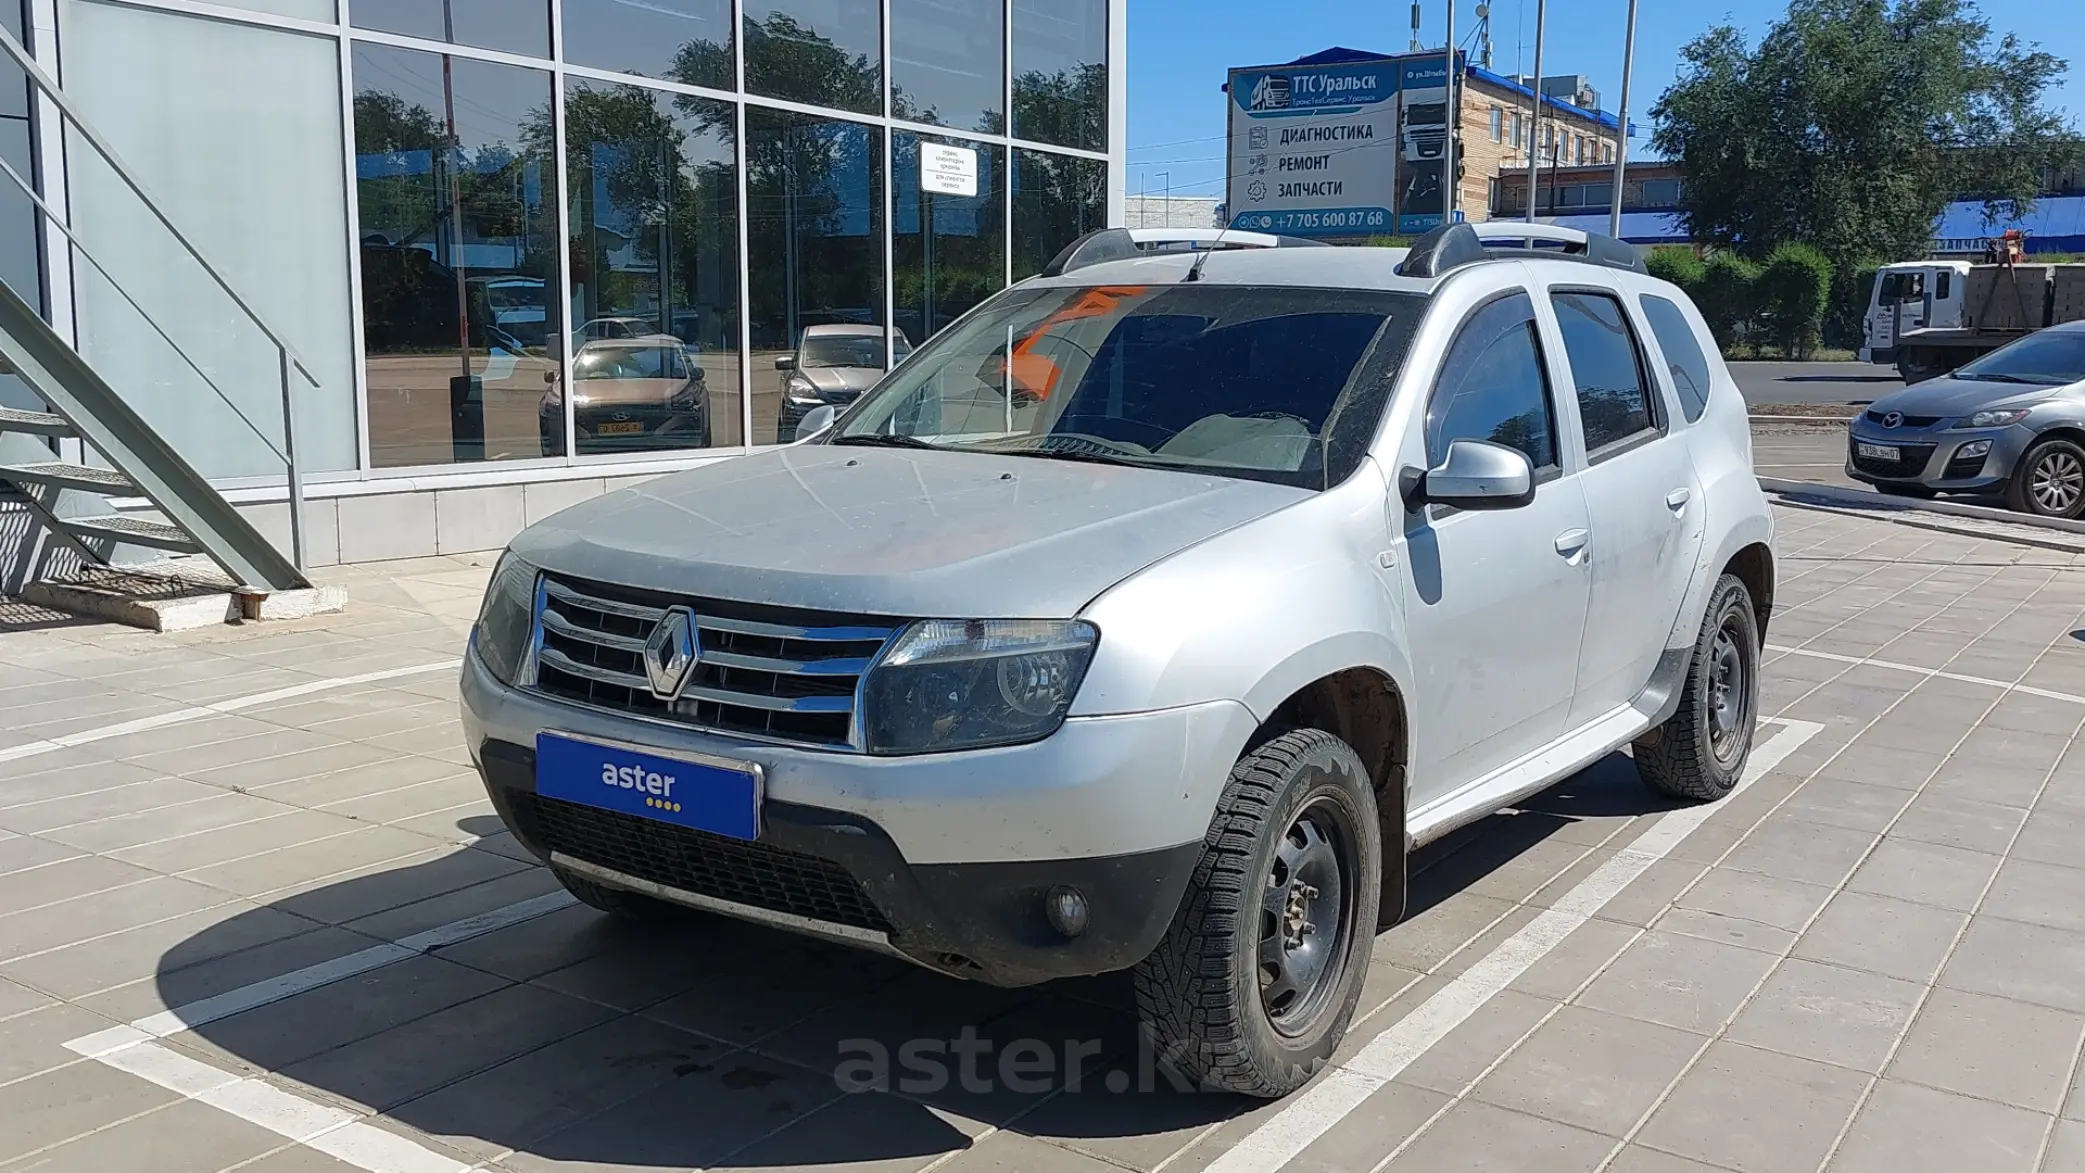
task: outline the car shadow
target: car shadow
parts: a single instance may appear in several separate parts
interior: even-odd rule
[[[316,965],[334,980],[196,1024],[166,1041],[225,1069],[261,1071],[317,1100],[351,1106],[412,1130],[416,1142],[470,1164],[517,1152],[528,1161],[636,1168],[834,1166],[923,1159],[964,1147],[990,1127],[1048,1138],[1118,1165],[1149,1168],[1214,1125],[1252,1110],[1261,1102],[1193,1087],[1170,1070],[1137,1023],[1131,979],[1120,973],[1007,991],[946,977],[894,959],[700,913],[672,914],[658,924],[617,921],[576,903],[439,948],[364,953],[453,921],[555,891],[547,874],[518,859],[497,820],[472,815],[457,827],[480,842],[437,859],[312,887],[223,921],[168,950],[158,962],[157,991],[164,1006],[251,1001],[236,993]],[[1470,885],[1518,864],[1576,826],[1570,844],[1598,842],[1584,824],[1667,809],[1644,789],[1620,752],[1520,805],[1430,844],[1413,857],[1408,916],[1421,915]]]

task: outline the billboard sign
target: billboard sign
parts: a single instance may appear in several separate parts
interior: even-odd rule
[[[1449,125],[1445,62],[1439,55],[1412,59],[1386,59],[1316,66],[1279,66],[1232,70],[1230,80],[1227,208],[1231,227],[1304,236],[1354,237],[1420,231],[1440,223],[1440,164]]]

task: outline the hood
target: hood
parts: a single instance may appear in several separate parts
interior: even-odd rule
[[[1878,414],[1897,412],[1910,416],[1956,417],[1969,415],[1981,410],[2028,406],[2067,391],[2065,386],[2035,386],[2004,382],[1989,382],[1943,376],[1877,398],[1868,410]]]
[[[689,384],[687,379],[593,379],[577,381],[572,384],[575,409],[583,410],[633,406],[654,406],[665,403]]]
[[[838,400],[852,399],[881,379],[886,372],[878,367],[815,367],[798,370],[798,374],[808,381],[822,396]]]
[[[695,596],[894,617],[1065,618],[1134,572],[1198,542],[1315,495],[1310,490],[1222,477],[998,455],[807,445],[726,460],[654,480],[570,508],[525,530],[513,543],[515,553],[546,569],[593,580]]]

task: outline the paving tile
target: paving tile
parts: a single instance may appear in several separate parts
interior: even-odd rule
[[[1645,1145],[1743,1173],[1813,1173],[1819,1167],[1870,1078],[1847,1069],[1765,1051],[1729,1041],[1718,1041],[1678,1084],[1637,1138]]]
[[[2024,1110],[1885,1079],[1861,1112],[1828,1170],[1832,1173],[1952,1173],[1972,1169],[1980,1173],[2033,1173],[2047,1119]]]
[[[0,918],[0,962],[218,906],[238,903],[230,894],[172,877],[155,877],[145,881]]]
[[[1736,946],[1653,931],[1628,948],[1579,998],[1580,1005],[1699,1033],[1715,1032],[1776,964],[1773,957]]]
[[[1597,1168],[1612,1146],[1612,1141],[1601,1135],[1472,1100],[1465,1100],[1455,1105],[1387,1167],[1395,1173],[1434,1173],[1450,1169],[1472,1173],[1518,1173],[1538,1169],[1548,1173],[1566,1173]]]
[[[1719,867],[1708,870],[1677,903],[1681,907],[1743,920],[1790,932],[1800,931],[1830,897],[1832,889],[1760,873]]]
[[[687,1076],[717,1062],[728,1050],[719,1043],[652,1022],[629,1017],[613,1019],[393,1107],[387,1115],[399,1122],[485,1159],[514,1148],[527,1149],[532,1143],[659,1086]]]
[[[245,938],[245,924],[236,920],[225,922],[224,931],[214,928],[198,933],[167,950],[148,974],[130,981],[98,987],[99,992],[77,995],[81,1005],[126,1022],[181,1006],[369,948],[375,941],[335,928],[307,924],[302,932],[256,943]]]
[[[1964,914],[1857,892],[1844,892],[1833,899],[1795,948],[1795,955],[1923,983],[1932,980],[1966,918]]]
[[[91,1173],[104,1170],[149,1170],[153,1173],[215,1173],[284,1146],[286,1138],[195,1100],[180,1100],[160,1109],[71,1141],[40,1155],[37,1168],[55,1173]]]
[[[2009,854],[2013,858],[2043,863],[2085,868],[2085,815],[2053,810],[2037,810],[2027,820]]]
[[[2043,1173],[2085,1173],[2085,1122],[2063,1118],[2057,1121],[2042,1168]]]
[[[0,1120],[7,1123],[0,1131],[0,1162],[9,1161],[178,1100],[177,1094],[96,1062],[81,1062],[32,1079],[0,1087]]]
[[[441,847],[423,839],[424,853],[372,860],[353,872],[306,881],[292,890],[268,897],[271,905],[318,921],[363,926],[374,935],[406,935],[549,891],[545,870],[499,856],[455,846]],[[534,878],[517,887],[485,888],[488,883],[525,872]],[[389,847],[375,843],[367,854],[379,854]],[[469,909],[454,916],[442,916],[443,909]]]
[[[1512,990],[1499,992],[1423,1054],[1414,1059],[1398,1077],[1401,1082],[1450,1095],[1459,1095],[1556,1008],[1557,1003]],[[1388,1029],[1404,1016],[1395,1011],[1379,1016],[1360,1031],[1352,1032],[1335,1055],[1335,1062],[1343,1062],[1384,1029]]]
[[[1666,857],[1653,864],[1597,911],[1596,918],[1642,928],[1654,923],[1700,874],[1704,861],[1697,862]],[[1710,824],[1696,830],[1680,847],[1706,847],[1727,834],[1726,847],[1737,840],[1738,830]]]
[[[57,1068],[79,1060],[80,1056],[64,1047],[63,1043],[115,1025],[114,1021],[75,1005],[64,1003],[52,1003],[11,1018],[0,1020],[0,1083],[5,1083]]]
[[[282,1068],[281,1073],[357,1105],[381,1111],[452,1081],[495,1066],[524,1053],[600,1024],[613,1014],[608,1009],[531,986],[509,986]]]
[[[1595,917],[1584,923],[1511,983],[1508,988],[1552,1001],[1565,1001],[1623,950],[1641,931],[1635,927]]]
[[[1892,745],[1872,736],[1866,735],[1821,769],[1820,777],[1914,791],[1928,780],[1940,764],[1931,752]]]
[[[1998,855],[1886,836],[1847,883],[1848,889],[1966,913],[1976,907],[2000,862]]]
[[[925,1106],[874,1093],[846,1097],[709,1167],[714,1172],[784,1169],[797,1173],[912,1173],[952,1153],[970,1149],[983,1127]],[[1058,1141],[1056,1147],[1018,1133],[1009,1142],[997,1143],[997,1136],[985,1141],[975,1159],[999,1162],[1008,1169],[1102,1173],[1113,1168],[1076,1153],[1077,1143]]]
[[[345,834],[229,862],[200,868],[184,873],[191,880],[240,895],[254,897],[319,880],[368,865],[382,863],[426,850],[434,845],[430,839],[389,828],[365,826]],[[350,915],[365,915],[374,909],[360,908]]]
[[[1978,914],[2085,932],[2085,869],[2057,866],[2012,858],[2000,870]],[[2085,843],[2080,843],[2080,850],[2085,852]]]
[[[163,776],[108,789],[70,795],[0,810],[0,827],[23,834],[38,834],[95,820],[156,810],[219,796],[223,791],[184,779]]]
[[[1910,794],[1904,790],[1878,785],[1820,777],[1807,782],[1781,809],[1790,816],[1816,823],[1860,831],[1881,832],[1909,802]]]
[[[382,757],[329,772],[292,778],[271,784],[259,783],[248,788],[254,793],[275,801],[314,808],[396,790],[402,787],[449,777],[456,773],[456,766],[420,756],[379,750]]]
[[[1940,976],[1940,984],[1956,989],[2025,1001],[2060,1009],[2085,1012],[2085,984],[2077,979],[2085,970],[2085,934],[1989,917],[1976,917]]]
[[[1014,1132],[997,1132],[965,1150],[945,1164],[936,1166],[936,1173],[1087,1173],[1116,1173],[1118,1167],[1063,1147]],[[852,1169],[852,1165],[844,1159],[834,1163],[844,1169]]]
[[[283,783],[327,774],[395,759],[396,755],[381,749],[355,742],[338,742],[262,759],[235,762],[202,768],[180,768],[181,776],[229,789],[253,791]],[[264,708],[251,713],[275,721],[277,713]]]
[[[1683,935],[1737,946],[1776,956],[1784,955],[1794,944],[1798,934],[1752,921],[1684,907],[1675,907],[1662,916],[1654,927],[1661,932]]]
[[[716,921],[691,926],[680,946],[708,957],[738,955],[767,957],[772,963],[758,989],[720,974],[702,973],[702,979],[645,1008],[645,1016],[733,1043],[749,1043],[843,1002],[853,1003],[901,979],[919,977],[909,965],[885,957],[734,922]],[[632,966],[657,965],[655,948],[625,955]]]
[[[1876,839],[1872,832],[1823,825],[1779,813],[1764,821],[1723,861],[1722,866],[1808,883],[1835,887],[1852,871]]]
[[[525,1173],[645,1167],[690,1168],[710,1165],[841,1096],[829,1078],[749,1054],[725,1056],[712,1065],[698,1064],[688,1074],[530,1144],[527,1150],[502,1159],[502,1167]]]
[[[1623,1149],[1608,1167],[1608,1173],[1725,1173],[1715,1167],[1639,1145],[1631,1145]]]
[[[652,928],[602,914],[589,907],[578,904],[438,950],[435,956],[522,982],[612,952],[645,950],[655,943],[658,933]]]
[[[1699,1035],[1581,1007],[1565,1006],[1478,1084],[1473,1095],[1486,1102],[1615,1137],[1625,1136],[1694,1057],[1705,1042]]]
[[[1988,996],[1943,988],[1934,990],[1890,1067],[1889,1076],[2048,1114],[2061,1108],[2085,1030],[2085,1015]]]
[[[150,871],[99,856],[88,855],[60,861],[0,878],[0,916],[36,908],[150,879],[155,875]]]
[[[1398,924],[1395,928],[1379,937],[1371,956],[1402,968],[1424,972],[1431,970],[1496,921],[1514,911],[1514,903],[1485,896],[1464,894],[1454,896]]]
[[[2006,854],[2026,815],[2022,810],[1950,794],[1928,794],[1916,797],[1889,832],[1892,838],[1913,840],[1993,854]]]
[[[275,804],[276,813],[264,819],[202,831],[110,851],[111,857],[170,874],[181,874],[362,830],[365,825],[333,815]]]
[[[429,957],[416,957],[275,1002],[170,1037],[173,1041],[207,1055],[222,1055],[249,1067],[275,1070],[481,996],[506,984],[500,979]]]
[[[1868,1072],[1878,1072],[1912,1016],[1923,989],[1921,984],[1796,958],[1784,961],[1734,1021],[1726,1036],[1732,1041]]]
[[[8,980],[0,979],[0,1021],[46,1006],[54,1004],[55,1000],[43,993]]]
[[[38,869],[56,862],[80,857],[83,852],[51,839],[0,832],[0,862],[0,891],[6,891],[11,885],[10,876],[32,869]]]

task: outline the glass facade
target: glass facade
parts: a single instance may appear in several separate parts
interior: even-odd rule
[[[185,224],[209,219],[204,249],[268,301],[321,381],[298,408],[299,444],[315,474],[360,477],[447,466],[561,465],[786,443],[816,405],[847,402],[923,341],[1108,218],[1122,146],[1110,140],[1122,15],[1103,0],[231,0],[57,0],[65,77]],[[214,440],[268,414],[260,401],[163,425],[208,476],[272,477],[265,428],[244,443]],[[110,295],[73,264],[76,329],[91,357],[123,363],[115,338],[137,336]],[[136,253],[97,176],[80,167],[67,195],[88,234]],[[212,339],[218,308],[170,287],[152,305]],[[235,370],[264,397],[276,381],[240,368],[265,352],[227,334],[204,371]],[[160,373],[140,382],[171,404],[197,401],[195,391]],[[254,141],[286,143],[266,169],[250,164]],[[165,100],[132,102],[141,74]],[[174,370],[143,348],[132,364]]]

